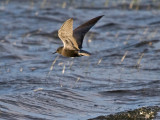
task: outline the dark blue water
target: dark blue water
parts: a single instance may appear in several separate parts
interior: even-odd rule
[[[0,3],[0,118],[3,120],[22,120],[20,119],[37,120],[84,120],[95,117],[99,115],[104,115],[113,114],[122,111],[138,108],[144,106],[160,106],[160,8],[160,1],[156,0],[137,0],[137,2],[129,0],[118,1],[112,0],[107,0],[95,1],[89,0],[85,1],[77,0],[64,1],[48,0],[28,0],[24,1],[18,0],[1,0]],[[92,53],[91,57],[68,58],[52,54],[62,43],[57,35],[57,31],[66,19],[74,18],[74,28],[90,19],[100,15],[105,15],[90,31],[85,37],[83,44],[83,49]]]

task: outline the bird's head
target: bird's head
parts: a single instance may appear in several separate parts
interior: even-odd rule
[[[63,47],[59,47],[56,51],[57,52],[52,53],[54,54],[57,53],[61,54]]]

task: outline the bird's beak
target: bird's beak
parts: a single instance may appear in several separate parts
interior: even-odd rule
[[[51,53],[54,54],[58,52],[56,52]]]

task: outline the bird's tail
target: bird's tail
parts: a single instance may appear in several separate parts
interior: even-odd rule
[[[79,56],[90,56],[92,54],[88,52],[83,50],[81,50],[78,52]]]

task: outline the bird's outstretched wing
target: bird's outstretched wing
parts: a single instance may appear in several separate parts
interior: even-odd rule
[[[65,50],[66,49],[73,50],[79,50],[78,44],[77,43],[74,37],[73,36],[73,19],[71,19],[73,18],[69,19],[66,21],[64,23],[59,30],[58,33],[59,38],[61,39],[64,45]]]
[[[100,16],[94,18],[81,25],[75,29],[74,28],[73,35],[77,42],[79,48],[81,49],[82,47],[83,40],[85,35],[96,23],[101,17],[104,17],[102,16],[104,15]]]

